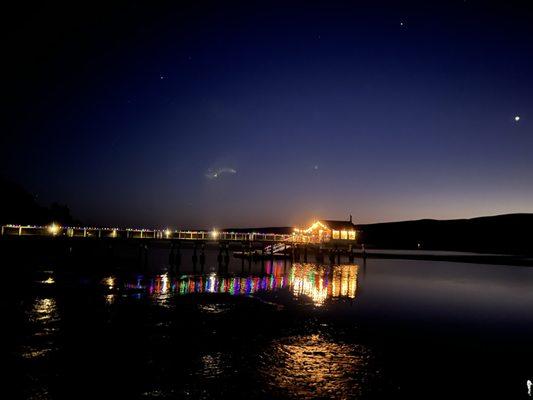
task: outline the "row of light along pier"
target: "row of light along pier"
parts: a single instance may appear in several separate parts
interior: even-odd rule
[[[81,227],[62,227],[55,224],[44,226],[2,225],[1,230],[1,236],[31,236],[54,237],[70,237],[122,239],[196,240],[197,241],[237,241],[270,242],[276,243],[283,242],[299,242],[303,243],[306,241],[291,234],[283,234],[252,232],[232,232],[212,230],[213,231],[186,231],[178,230],[134,229]]]
[[[295,261],[308,261],[309,256],[313,255],[316,262],[340,263],[342,255],[348,256],[349,260],[353,261],[355,254],[356,242],[352,241],[335,241],[319,240],[315,237],[293,233],[289,234],[254,232],[205,231],[175,230],[102,228],[88,227],[65,227],[54,224],[46,226],[5,225],[1,227],[1,236],[6,239],[18,237],[22,238],[51,239],[70,242],[85,239],[103,239],[106,243],[119,242],[134,242],[139,243],[141,251],[146,253],[149,243],[156,243],[160,245],[166,242],[170,244],[169,262],[171,266],[178,267],[181,263],[181,249],[187,247],[193,249],[192,261],[194,267],[198,262],[202,267],[205,262],[205,245],[218,245],[219,250],[218,261],[220,265],[229,263],[229,249],[234,250],[234,255],[244,259],[281,257]]]

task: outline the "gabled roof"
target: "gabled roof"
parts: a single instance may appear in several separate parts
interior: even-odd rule
[[[350,221],[329,220],[320,220],[321,223],[327,226],[331,229],[336,230],[355,230],[356,226]]]

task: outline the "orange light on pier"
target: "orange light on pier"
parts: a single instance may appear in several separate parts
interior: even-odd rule
[[[305,233],[309,233],[317,229],[318,228],[327,229],[327,225],[326,227],[322,222],[318,221],[315,221],[311,226],[304,231]]]
[[[57,235],[60,231],[61,227],[57,225],[54,223],[52,223],[47,229],[49,233],[53,235],[53,236]]]

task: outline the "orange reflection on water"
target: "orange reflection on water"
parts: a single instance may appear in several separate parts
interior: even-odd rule
[[[60,318],[57,303],[54,298],[36,298],[30,310],[27,311],[27,320],[33,332],[33,337],[40,340],[32,340],[22,348],[21,356],[29,359],[41,357],[46,355],[55,349],[55,345],[50,338],[59,331],[59,326]]]
[[[315,264],[294,264],[291,273],[291,284],[293,292],[296,297],[303,295],[310,297],[316,306],[321,306],[329,298],[335,298],[342,297],[355,298],[357,287],[357,281],[358,265],[343,265],[328,267],[318,266]]]
[[[354,394],[360,392],[368,370],[369,351],[362,346],[346,344],[341,342],[331,340],[320,334],[315,335],[295,336],[274,341],[261,357],[260,371],[268,387],[275,394],[297,398],[334,398],[339,399],[352,398]]]
[[[343,265],[337,267],[333,269],[333,274],[331,288],[331,297],[342,297],[355,298],[356,293],[357,289],[357,283],[358,265]]]

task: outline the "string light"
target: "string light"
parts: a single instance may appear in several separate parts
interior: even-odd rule
[[[140,228],[114,228],[104,227],[100,228],[87,226],[85,227],[74,227],[68,226],[62,227],[55,223],[47,226],[25,225],[18,225],[12,224],[2,225],[2,235],[37,235],[46,233],[56,236],[64,229],[66,228],[68,236],[74,237],[85,236],[89,237],[98,235],[100,237],[102,232],[109,232],[108,237],[115,238],[119,236],[119,232],[126,232],[126,237],[144,238],[148,239],[153,238],[174,238],[182,240],[204,240],[211,238],[214,240],[225,240],[240,241],[244,240],[259,241],[294,242],[306,243],[311,242],[327,241],[331,236],[326,232],[333,232],[325,224],[320,221],[315,221],[309,228],[305,229],[296,228],[290,233],[284,234],[256,232],[252,232],[218,231],[214,229],[210,231],[202,230],[198,231],[184,230],[174,231],[167,228],[163,230]],[[353,230],[343,231],[342,239],[355,240],[357,232]],[[318,236],[314,233],[318,228],[319,232]],[[334,231],[338,233],[340,237],[340,231]],[[337,235],[333,235],[335,240]],[[23,228],[25,231],[21,233]]]

